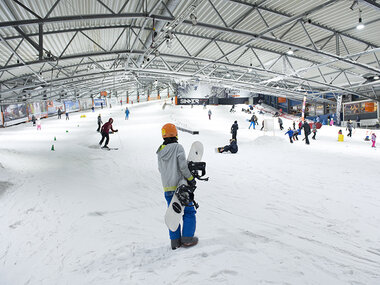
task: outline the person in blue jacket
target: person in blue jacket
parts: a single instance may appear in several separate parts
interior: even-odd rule
[[[288,130],[285,134],[285,135],[288,134],[290,141],[290,143],[293,143],[292,136],[293,138],[293,132],[294,134],[293,130],[291,130],[290,126]]]
[[[128,107],[126,107],[125,114],[125,119],[128,120],[129,118],[130,111],[129,111]]]

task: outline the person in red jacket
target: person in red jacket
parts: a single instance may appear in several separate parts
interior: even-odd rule
[[[111,130],[113,132],[118,132],[118,130],[114,130],[112,126],[113,120],[114,119],[110,118],[109,121],[102,126],[101,131],[102,138],[99,144],[101,146],[104,140],[105,139],[106,139],[105,144],[102,148],[108,148],[109,138],[109,131]]]

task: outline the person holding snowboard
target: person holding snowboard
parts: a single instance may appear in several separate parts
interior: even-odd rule
[[[237,121],[234,121],[234,123],[231,127],[231,129],[232,139],[236,140],[237,133],[238,127],[238,125]]]
[[[189,169],[184,149],[182,145],[178,143],[178,133],[175,125],[170,123],[163,125],[161,130],[162,132],[163,143],[156,152],[158,160],[158,168],[161,175],[161,179],[164,190],[164,194],[168,205],[169,206],[177,187],[187,182],[188,185],[194,187],[196,182]],[[192,203],[184,208],[182,235],[181,232],[181,225],[179,225],[177,230],[173,232],[169,230],[169,234],[171,242],[171,248],[174,250],[182,246],[189,247],[197,244],[198,238],[194,236],[196,225],[196,210]]]
[[[223,147],[218,147],[217,150],[220,154],[221,153],[229,151],[232,153],[236,153],[238,152],[238,148],[237,143],[235,139],[230,139],[230,144]]]
[[[114,130],[112,126],[113,120],[114,119],[110,118],[109,121],[102,126],[101,131],[102,138],[99,144],[101,146],[104,140],[105,139],[106,139],[105,144],[102,148],[107,149],[109,149],[108,145],[109,141],[109,133],[110,129],[112,132],[118,132],[118,130]]]
[[[103,123],[101,118],[101,114],[99,114],[97,120],[98,125],[97,132],[100,132],[101,127],[102,123]]]

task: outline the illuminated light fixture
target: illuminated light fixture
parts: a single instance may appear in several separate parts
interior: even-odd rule
[[[294,53],[292,49],[290,47],[289,50],[287,52],[288,55],[293,55]]]
[[[250,66],[248,70],[248,72],[252,72],[252,59],[250,62]]]
[[[365,26],[362,20],[361,14],[361,10],[359,10],[359,19],[358,23],[356,27],[357,30],[361,30],[365,28]]]
[[[231,77],[230,73],[228,72],[227,71],[226,77],[229,78]]]
[[[373,77],[374,80],[379,80],[380,78],[377,74],[376,76]]]

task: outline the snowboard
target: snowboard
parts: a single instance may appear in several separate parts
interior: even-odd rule
[[[118,148],[104,148],[102,147],[101,149],[109,151],[114,150],[118,150]]]
[[[165,218],[165,223],[171,231],[176,231],[179,225],[183,215],[185,205],[182,205],[178,197],[180,185],[176,190],[170,203],[166,211]],[[188,154],[187,162],[191,162],[189,161],[196,162],[200,162],[202,158],[204,149],[203,150],[203,145],[200,141],[195,141],[192,145]]]

